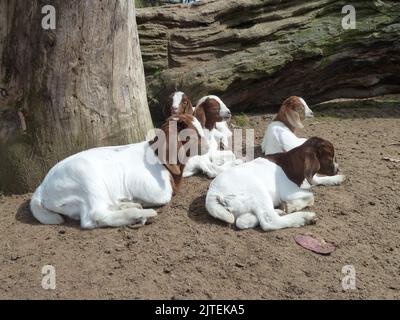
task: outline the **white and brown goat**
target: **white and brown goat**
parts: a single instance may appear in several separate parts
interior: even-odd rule
[[[301,97],[291,96],[284,101],[279,110],[276,116],[266,129],[261,146],[262,152],[267,155],[282,152],[286,152],[303,144],[308,139],[296,137],[295,130],[305,128],[303,123],[306,118],[313,117],[313,113],[305,101]],[[340,185],[345,179],[345,175],[323,176],[316,175],[314,178],[315,185]],[[308,188],[310,186],[306,181],[302,187]]]

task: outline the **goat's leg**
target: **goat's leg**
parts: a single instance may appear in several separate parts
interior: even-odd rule
[[[153,217],[157,215],[156,211],[152,209],[141,209],[136,207],[132,207],[123,209],[113,210],[108,208],[104,206],[97,206],[89,210],[81,216],[81,227],[87,229],[91,229],[97,227],[116,227],[134,224],[138,223],[145,224],[148,218]]]
[[[267,198],[264,202],[264,206],[254,208],[254,213],[258,219],[261,227],[264,231],[276,230],[284,228],[295,227],[300,227],[309,224],[313,223],[315,220],[315,213],[311,212],[296,212],[280,216],[278,211],[274,209],[273,205],[272,200]]]
[[[312,185],[332,186],[342,184],[343,181],[345,181],[345,175],[324,176],[319,176],[315,175],[313,177]]]
[[[296,192],[292,194],[283,196],[282,198],[282,202],[280,206],[280,210],[281,209],[288,213],[299,211],[305,208],[314,204],[314,197],[313,193],[302,190],[303,191]]]
[[[197,173],[197,172],[201,172],[205,174],[210,178],[214,178],[221,172],[217,170],[217,166],[213,165],[208,157],[208,155],[204,156],[196,156],[190,159],[189,160],[184,169],[183,176],[184,178],[187,177],[191,176]]]
[[[258,219],[257,218],[254,214],[250,213],[246,213],[241,215],[236,219],[236,225],[238,229],[248,229],[256,227],[259,223]]]
[[[212,163],[217,165],[219,166],[223,165],[228,162],[233,162],[236,158],[235,154],[231,151],[227,150],[219,150],[212,152],[209,156]]]
[[[205,158],[202,156],[195,156],[191,158],[190,158],[186,164],[186,165],[183,172],[183,177],[189,177],[195,175],[199,170],[201,161],[204,161],[201,159]]]
[[[124,201],[123,201],[118,204],[118,209],[127,209],[132,208],[143,209],[143,206],[139,203]]]
[[[300,187],[301,189],[305,189],[307,190],[311,188],[311,184],[305,179],[301,185]]]
[[[220,173],[224,170],[223,169],[212,163],[208,158],[204,158],[204,161],[200,162],[199,165],[199,169],[210,178],[214,178]]]

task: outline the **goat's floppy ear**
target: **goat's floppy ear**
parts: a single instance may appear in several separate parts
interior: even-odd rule
[[[305,127],[304,126],[297,111],[296,111],[291,108],[286,108],[285,112],[284,113],[286,118],[289,123],[289,124],[295,128],[301,129]]]
[[[313,177],[319,170],[320,168],[320,164],[315,152],[305,152],[304,165],[304,175],[308,182],[312,185]]]
[[[193,113],[193,106],[190,100],[188,98],[187,101],[188,102],[185,109],[184,113],[187,114],[188,114],[192,115]]]
[[[168,136],[167,143],[167,161],[165,165],[168,170],[174,175],[182,175],[181,169],[179,163],[179,153],[182,148],[182,143],[178,139],[179,132],[187,127],[186,122],[179,118],[172,118],[173,121],[170,121],[170,125],[174,120],[176,123],[176,130],[171,130],[175,132],[173,132]],[[171,152],[174,153],[170,158]],[[172,150],[170,150],[170,146],[172,146]],[[172,161],[171,163],[168,161]]]
[[[165,135],[165,140],[159,147],[158,156],[167,169],[174,175],[181,175],[181,170],[178,161],[178,152],[183,144],[178,140],[179,127],[183,125],[183,121],[181,121],[177,118],[171,117],[167,121],[162,127]],[[176,130],[173,128],[176,124]]]
[[[169,163],[165,164],[166,168],[174,175],[181,175],[181,170],[178,164],[167,164]]]
[[[196,107],[196,108],[193,115],[197,118],[203,128],[205,127],[206,119],[206,117],[205,113],[204,106],[208,101],[208,99],[202,103]]]

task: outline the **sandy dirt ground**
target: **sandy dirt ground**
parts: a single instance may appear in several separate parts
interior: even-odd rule
[[[316,201],[313,209],[318,215],[317,224],[306,227],[267,232],[256,229],[241,231],[215,220],[208,215],[204,207],[205,194],[210,181],[201,175],[186,179],[181,191],[168,205],[159,209],[159,214],[153,223],[140,228],[128,227],[82,231],[76,222],[69,221],[60,226],[46,226],[38,224],[29,211],[30,194],[19,196],[0,196],[0,298],[7,299],[26,298],[31,299],[46,298],[93,299],[104,298],[155,299],[345,299],[400,298],[400,163],[385,161],[384,156],[400,159],[400,110],[345,110],[335,109],[306,122],[306,128],[300,135],[306,137],[317,135],[328,139],[336,145],[338,161],[348,180],[340,187],[314,187]],[[337,244],[337,250],[329,256],[322,256],[303,249],[294,242],[293,236],[306,233],[317,235]],[[245,117],[245,127],[255,127],[256,144],[260,144],[265,127],[273,116],[256,114]],[[44,265],[54,265],[56,272],[56,290],[44,290],[41,285],[42,277],[41,270]],[[354,266],[356,273],[356,290],[343,290],[341,283],[343,277],[342,268],[346,265]]]

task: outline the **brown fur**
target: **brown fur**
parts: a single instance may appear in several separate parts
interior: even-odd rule
[[[265,158],[279,165],[283,170],[288,178],[299,186],[300,186],[305,178],[311,185],[312,177],[317,173],[331,176],[336,174],[334,163],[334,146],[329,141],[316,137],[312,137],[303,144],[287,152],[274,154],[265,156]]]
[[[301,102],[299,97],[295,96],[291,96],[285,100],[279,110],[277,115],[273,121],[282,121],[293,133],[297,129],[301,129],[304,127],[302,122],[304,121],[305,117],[305,110],[304,106]]]
[[[193,116],[186,114],[182,114],[180,115],[172,116],[167,119],[165,123],[161,126],[161,130],[163,130],[166,137],[166,143],[157,150],[154,146],[155,142],[157,142],[158,136],[149,142],[150,146],[153,147],[154,151],[158,157],[160,157],[165,154],[165,159],[170,159],[169,141],[172,139],[172,141],[176,141],[177,145],[177,152],[185,152],[184,146],[187,142],[178,141],[178,136],[181,131],[185,129],[190,129],[195,130],[192,132],[197,132],[196,128],[193,125]],[[160,159],[169,172],[171,176],[171,183],[174,193],[174,194],[178,192],[182,181],[182,176],[185,165],[179,162],[179,158],[177,153],[176,157],[177,163],[172,164],[168,163],[164,163],[164,159],[160,158]],[[197,137],[189,137],[192,139],[197,139],[199,154],[203,153],[201,147],[202,140],[199,134],[197,134]],[[169,129],[172,121],[177,123],[177,131],[176,133]],[[157,152],[160,150],[162,152]]]
[[[163,113],[165,117],[166,118],[167,118],[173,115],[185,114],[189,114],[192,115],[193,113],[193,106],[190,100],[186,94],[183,95],[182,100],[178,108],[178,111],[176,112],[172,109],[173,97],[175,93],[174,91],[168,98],[166,103],[163,109]]]
[[[221,116],[219,115],[220,111],[220,107],[219,103],[215,100],[211,98],[207,98],[203,103],[196,107],[196,108],[193,115],[198,119],[201,124],[203,128],[206,128],[210,130],[214,128],[215,128],[215,123],[223,120]]]

